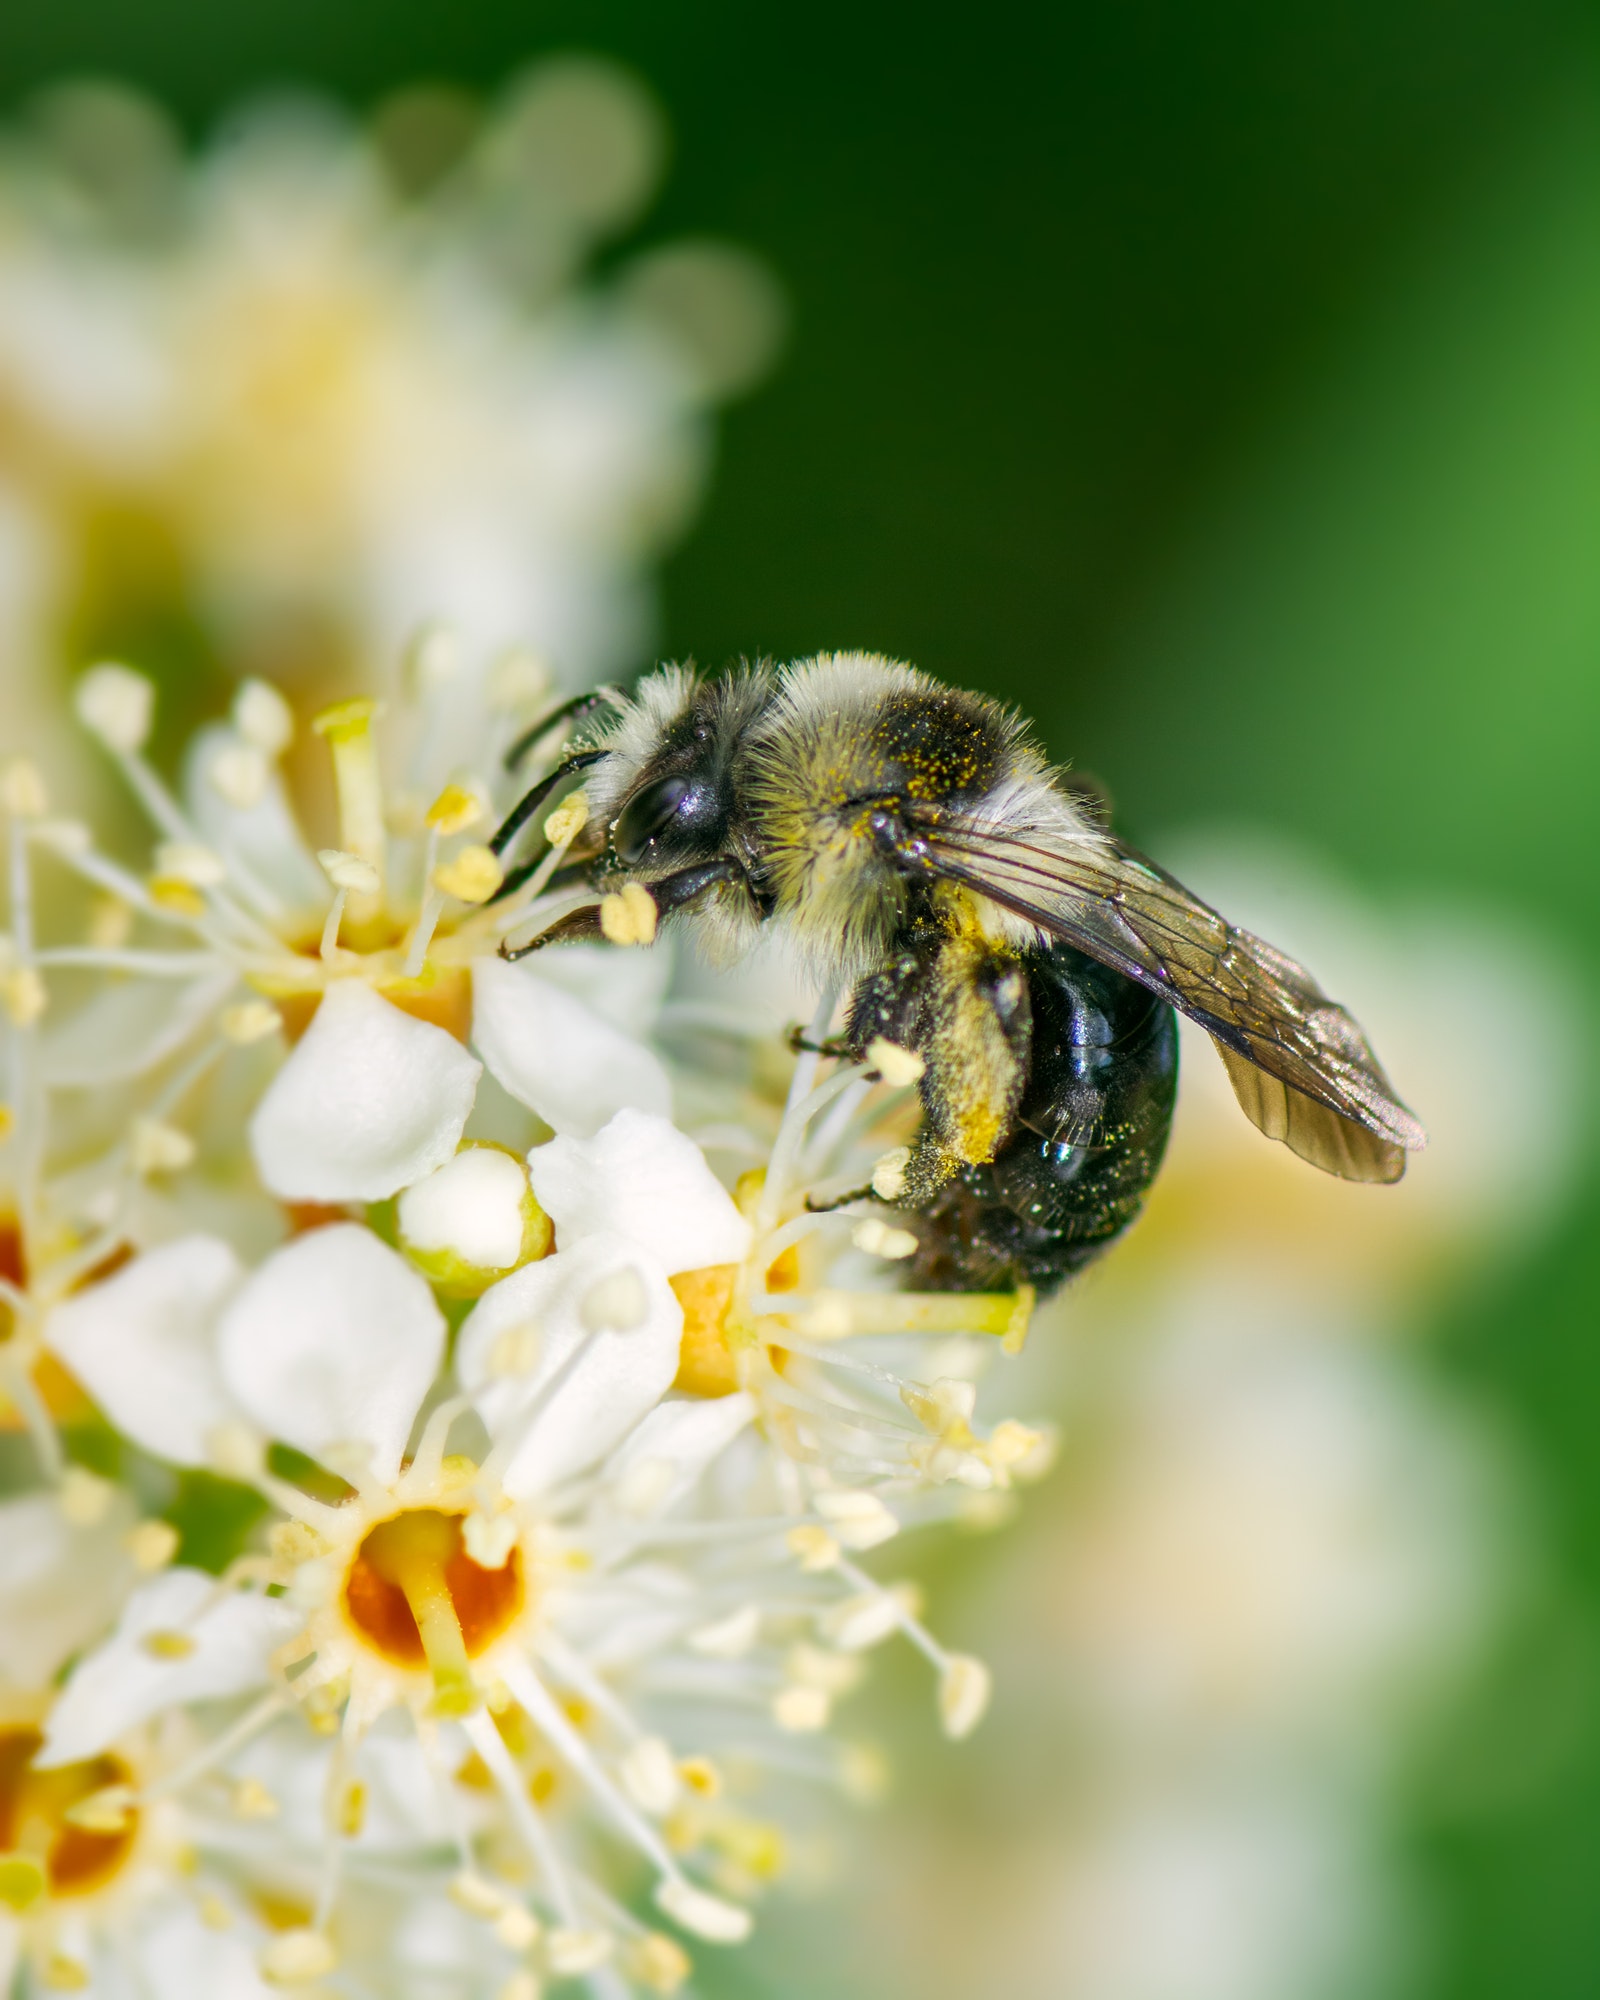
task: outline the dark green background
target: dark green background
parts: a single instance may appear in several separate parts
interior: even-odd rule
[[[242,92],[308,78],[360,103],[425,74],[486,87],[538,50],[587,45],[631,60],[665,97],[680,143],[667,190],[643,234],[715,230],[762,250],[790,288],[796,332],[780,377],[731,419],[709,511],[666,573],[665,648],[701,658],[867,644],[1017,698],[1038,715],[1054,750],[1105,774],[1135,832],[1218,812],[1266,821],[1320,845],[1370,885],[1467,891],[1526,908],[1593,972],[1600,700],[1600,104],[1590,10],[1569,0],[1349,0],[1337,7],[1266,0],[1075,0],[950,10],[851,6],[399,0],[57,0],[0,14],[0,92],[9,102],[64,71],[103,70],[148,84],[198,130]],[[1600,1753],[1591,1668],[1578,1670],[1577,1724],[1541,1759],[1551,1654],[1530,1641],[1479,1718],[1509,1777],[1459,1785],[1448,1767],[1417,1779],[1409,1824],[1442,1917],[1433,2000],[1573,2000],[1600,1992]],[[1600,1607],[1600,1205],[1592,1196],[1554,1244],[1456,1304],[1434,1336],[1439,1368],[1498,1406],[1542,1476],[1556,1563]],[[1516,1022],[1483,1062],[1519,1061]]]

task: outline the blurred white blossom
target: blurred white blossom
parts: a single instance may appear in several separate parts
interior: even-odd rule
[[[63,84],[38,101],[0,146],[0,381],[9,441],[0,487],[0,633],[11,713],[37,719],[54,685],[92,649],[135,645],[164,680],[249,674],[330,691],[364,659],[388,658],[423,619],[446,611],[479,651],[531,647],[573,687],[638,660],[651,632],[649,562],[687,523],[707,476],[711,405],[762,375],[782,334],[777,287],[745,252],[698,239],[634,253],[601,283],[585,276],[591,253],[649,206],[665,155],[662,115],[642,83],[612,63],[574,56],[543,61],[484,105],[444,88],[402,91],[361,126],[321,100],[284,97],[240,111],[190,160],[157,106],[111,83]]]

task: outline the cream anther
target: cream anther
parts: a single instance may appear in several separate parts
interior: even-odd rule
[[[26,758],[12,757],[0,769],[0,808],[15,818],[38,819],[48,812],[48,794],[42,777],[36,765]]]
[[[465,650],[460,633],[448,625],[431,621],[418,631],[407,650],[405,666],[408,679],[415,690],[424,695],[458,677],[465,667]]]
[[[57,1500],[63,1515],[70,1525],[79,1528],[93,1527],[105,1519],[110,1509],[116,1489],[112,1483],[75,1464],[66,1469],[57,1488]]]
[[[669,1745],[661,1737],[640,1738],[621,1761],[620,1774],[624,1788],[640,1809],[659,1817],[671,1811],[682,1793],[682,1783],[677,1764]]]
[[[328,848],[318,851],[317,858],[329,880],[336,888],[363,894],[376,893],[381,879],[375,867],[360,855],[349,850]]]
[[[725,1944],[742,1943],[752,1930],[752,1919],[748,1911],[698,1889],[684,1879],[661,1882],[655,1893],[656,1904],[684,1929],[710,1942]]]
[[[105,663],[90,669],[77,683],[73,702],[79,719],[107,748],[124,755],[136,754],[148,740],[154,713],[154,686],[147,677],[117,663]]]
[[[826,1728],[831,1716],[832,1704],[830,1695],[823,1689],[801,1685],[783,1687],[774,1697],[771,1706],[773,1719],[781,1729],[791,1733],[814,1733]]]
[[[130,1155],[135,1172],[142,1176],[181,1171],[192,1163],[196,1155],[196,1142],[186,1133],[162,1121],[139,1117],[133,1123],[130,1141]]]
[[[226,869],[221,857],[212,850],[198,843],[188,842],[168,842],[157,847],[155,858],[155,872],[162,877],[185,882],[196,888],[212,887],[221,883],[226,877]]]
[[[612,1939],[606,1932],[573,1928],[560,1928],[550,1931],[546,1944],[545,1955],[551,1972],[561,1978],[580,1976],[596,1969],[610,1957],[614,1948]]]
[[[424,816],[426,826],[444,838],[462,832],[481,821],[485,815],[484,801],[473,792],[460,785],[450,784],[445,787],[435,799]]]
[[[695,1652],[714,1658],[736,1659],[745,1655],[755,1644],[760,1632],[761,1614],[758,1606],[750,1604],[690,1634],[688,1643]]]
[[[657,930],[658,910],[654,899],[642,884],[628,882],[620,892],[605,896],[600,905],[600,922],[603,934],[609,942],[619,946],[647,945],[653,942]]]
[[[887,1201],[897,1200],[904,1192],[911,1151],[910,1147],[898,1147],[884,1153],[874,1164],[871,1176],[871,1186],[880,1199]]]
[[[952,1654],[947,1657],[941,1675],[938,1698],[941,1721],[946,1735],[955,1740],[963,1739],[977,1727],[988,1707],[992,1688],[992,1680],[988,1669],[980,1660],[968,1655]]]
[[[895,1088],[906,1087],[918,1082],[925,1072],[925,1062],[918,1053],[878,1036],[869,1043],[865,1052],[865,1060],[869,1068],[876,1070],[885,1082]]]
[[[267,758],[276,759],[289,745],[294,735],[294,719],[291,707],[279,690],[267,682],[253,678],[241,683],[232,706],[233,723],[240,736]]]
[[[857,1223],[852,1232],[852,1241],[858,1249],[889,1261],[900,1261],[914,1255],[918,1247],[918,1238],[907,1230],[896,1228],[875,1217],[868,1217]]]
[[[588,821],[590,809],[586,791],[581,787],[567,796],[545,819],[543,829],[546,839],[552,847],[564,847],[572,841]]]
[[[894,1515],[875,1494],[858,1489],[819,1492],[814,1496],[813,1505],[830,1527],[834,1536],[843,1547],[854,1550],[865,1550],[888,1540],[898,1533],[900,1524]]]
[[[491,1517],[481,1512],[474,1512],[466,1517],[462,1525],[462,1540],[466,1553],[472,1561],[485,1570],[497,1571],[503,1568],[519,1540],[516,1519],[509,1512]]]
[[[180,1540],[178,1532],[171,1524],[161,1520],[149,1519],[139,1523],[128,1535],[125,1543],[137,1569],[144,1574],[153,1574],[170,1564],[178,1551]]]
[[[235,1004],[223,1009],[218,1018],[218,1025],[225,1038],[236,1045],[245,1046],[265,1038],[281,1028],[282,1018],[277,1008],[264,1000],[254,1000]]]
[[[484,904],[498,891],[504,879],[504,871],[498,859],[486,845],[469,844],[462,847],[450,860],[435,867],[432,877],[433,885],[445,894],[472,905]]]
[[[285,1931],[266,1948],[260,1960],[263,1975],[270,1983],[280,1985],[299,1985],[322,1979],[337,1967],[338,1955],[331,1941],[321,1934],[308,1928]]]

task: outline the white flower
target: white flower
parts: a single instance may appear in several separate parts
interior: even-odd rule
[[[314,719],[332,759],[343,843],[313,861],[276,765],[293,718],[263,682],[241,687],[230,727],[204,730],[191,749],[185,795],[172,796],[126,731],[104,739],[162,838],[148,877],[134,876],[83,841],[53,844],[48,825],[17,824],[26,857],[46,846],[123,910],[117,935],[31,947],[26,970],[47,1007],[54,981],[105,975],[87,997],[46,1022],[40,1064],[62,1086],[137,1079],[189,1046],[192,1066],[162,1098],[181,1114],[216,1074],[260,1076],[265,1064],[282,1063],[247,1120],[258,1187],[288,1203],[383,1200],[449,1161],[472,1113],[485,1063],[504,1094],[529,1111],[523,1143],[541,1119],[559,1131],[589,1137],[625,1107],[665,1116],[673,1103],[667,1069],[639,1032],[653,1021],[669,956],[617,982],[623,1006],[596,1007],[591,953],[554,972],[503,963],[495,954],[505,936],[546,913],[538,892],[565,850],[551,849],[530,881],[501,901],[486,901],[501,884],[499,864],[478,844],[493,794],[516,795],[495,760],[514,722],[483,723],[477,775],[442,760],[439,712],[463,701],[455,655],[413,678],[394,708],[387,746],[407,767],[403,789],[385,782],[376,701],[348,700]],[[143,1126],[146,1168],[188,1164],[178,1131],[159,1148]],[[480,887],[449,871],[475,856],[488,871]],[[259,781],[241,798],[236,760],[253,759]],[[214,1134],[213,1153],[238,1133]]]
[[[266,2000],[254,1960],[264,1941],[251,1898],[273,1878],[256,1872],[260,1844],[219,1836],[215,1820],[178,1797],[185,1770],[207,1762],[201,1735],[183,1725],[156,1735],[133,1722],[77,1757],[66,1732],[57,1732],[54,1756],[46,1753],[55,1681],[71,1656],[96,1642],[123,1609],[136,1576],[132,1497],[101,1481],[98,1497],[69,1483],[63,1490],[0,1500],[0,1974],[18,1992],[119,1991],[127,1978],[152,1990]],[[176,1571],[148,1587],[123,1614],[133,1624],[145,1606],[144,1639],[160,1639],[216,1595],[212,1579]],[[235,1624],[233,1659],[239,1658],[236,1603],[257,1622],[274,1612],[270,1600],[230,1600],[221,1610]],[[226,1693],[233,1682],[213,1659],[202,1690]],[[196,1628],[213,1654],[217,1613],[202,1611]],[[155,1665],[155,1654],[135,1652],[130,1672]],[[94,1517],[74,1527],[71,1513]],[[124,1716],[140,1705],[123,1700]]]
[[[237,673],[282,652],[287,632],[313,634],[314,671],[338,677],[347,658],[390,646],[437,606],[457,607],[481,643],[534,645],[558,658],[575,683],[619,668],[646,641],[650,605],[641,569],[692,514],[709,460],[709,405],[760,376],[779,331],[771,284],[746,256],[710,245],[670,244],[624,262],[600,289],[581,275],[595,244],[648,201],[663,159],[657,108],[637,82],[605,63],[549,61],[511,85],[474,133],[457,100],[410,92],[364,132],[304,99],[234,115],[226,138],[187,163],[158,108],[104,83],[54,89],[44,112],[8,128],[0,177],[0,394],[29,446],[10,455],[3,498],[16,577],[6,597],[8,697],[54,680],[66,589],[88,584],[115,621],[126,586],[102,552],[100,495],[115,490],[173,553],[169,603]],[[428,128],[456,139],[430,166],[407,135]],[[261,769],[231,752],[232,788],[243,801]],[[138,717],[127,703],[106,708],[114,731]],[[249,743],[277,754],[269,721]],[[162,587],[143,565],[139,591]]]
[[[743,1937],[758,1879],[741,1863],[716,1769],[758,1716],[775,1741],[824,1728],[859,1674],[858,1650],[902,1631],[940,1666],[947,1727],[960,1734],[976,1720],[987,1688],[980,1669],[937,1648],[905,1590],[886,1591],[845,1556],[896,1527],[877,1495],[822,1483],[809,1509],[752,1430],[753,1397],[673,1395],[683,1358],[682,1245],[713,1256],[745,1247],[750,1228],[682,1135],[639,1113],[623,1113],[591,1141],[569,1141],[556,1178],[573,1192],[559,1247],[487,1288],[460,1328],[456,1366],[487,1440],[471,1455],[446,1450],[464,1402],[427,1403],[443,1356],[444,1323],[427,1284],[407,1260],[353,1223],[300,1236],[248,1274],[223,1244],[197,1236],[147,1254],[57,1308],[48,1336],[117,1425],[155,1455],[192,1464],[206,1456],[251,1479],[281,1512],[264,1558],[247,1557],[221,1582],[178,1568],[137,1590],[111,1639],[79,1661],[47,1720],[41,1768],[84,1761],[140,1727],[229,1699],[252,1699],[255,1729],[294,1707],[314,1723],[341,1711],[352,1752],[386,1715],[409,1713],[448,1771],[470,1754],[490,1786],[506,1839],[529,1850],[542,1886],[533,1908],[481,1848],[463,1904],[553,1976],[604,1958],[675,1964],[674,1951],[621,1912],[527,1795],[552,1785],[627,1837],[656,1875],[660,1910],[683,1930],[715,1944]],[[281,1442],[337,1473],[348,1497],[331,1501],[271,1470]],[[601,1230],[589,1167],[610,1158],[620,1175],[615,1231]],[[334,1930],[311,1925],[305,1951],[335,1950]],[[807,1562],[808,1535],[835,1543],[829,1564]],[[825,1751],[815,1768],[843,1782],[846,1765]]]

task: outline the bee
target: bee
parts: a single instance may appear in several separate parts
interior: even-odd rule
[[[1349,1181],[1393,1183],[1426,1134],[1395,1094],[1357,1022],[1284,953],[1229,922],[1112,832],[1102,802],[1049,765],[1014,711],[877,655],[835,652],[776,669],[763,663],[709,679],[677,666],[655,670],[632,690],[582,697],[521,739],[512,762],[561,718],[610,717],[516,805],[490,843],[503,856],[543,801],[585,771],[589,826],[556,881],[596,895],[509,957],[561,939],[601,937],[600,897],[639,883],[664,919],[688,921],[713,959],[733,960],[772,927],[785,933],[822,983],[849,982],[843,1030],[825,1050],[916,1075],[923,1116],[896,1202],[920,1242],[909,1276],[921,1288],[961,1292],[1027,1283],[1048,1293],[1123,1232],[1137,1215],[1165,1150],[1177,1087],[1176,1009],[1211,1035],[1246,1117],[1310,1164]],[[503,895],[529,877],[536,860],[509,870]]]

